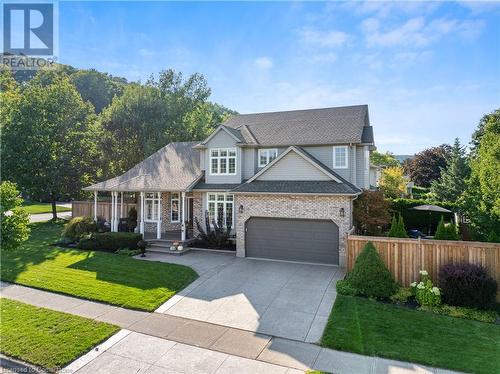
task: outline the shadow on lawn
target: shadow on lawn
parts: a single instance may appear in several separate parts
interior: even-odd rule
[[[19,274],[23,273],[28,266],[37,265],[47,261],[54,260],[63,249],[50,246],[58,239],[63,226],[63,223],[43,222],[30,224],[32,232],[29,239],[18,249],[11,251],[2,251],[2,264],[0,272],[2,280],[6,281],[15,282]]]
[[[132,258],[125,256],[111,254],[103,252],[87,252],[85,258],[68,266],[68,268],[94,273],[97,280],[124,285],[125,286],[144,290],[160,288],[167,288],[172,291],[176,292],[182,289],[198,277],[196,272],[190,268],[182,265],[138,261]]]

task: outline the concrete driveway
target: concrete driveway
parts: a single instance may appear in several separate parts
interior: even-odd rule
[[[228,255],[194,251],[178,257],[166,254],[149,254],[146,259],[188,265],[200,274],[200,278],[160,307],[157,312],[183,317],[299,341],[316,342],[320,339],[336,296],[335,283],[345,275],[339,267],[246,259]]]

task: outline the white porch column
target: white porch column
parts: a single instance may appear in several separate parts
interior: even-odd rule
[[[158,194],[158,198],[157,215],[157,239],[161,239],[161,222],[162,224],[161,215],[161,192],[156,193]]]
[[[97,209],[98,203],[97,205],[98,195],[98,191],[94,191],[94,221],[97,222]]]
[[[113,219],[113,227],[114,227],[113,231],[116,232],[118,231],[117,226],[117,197],[118,193],[117,192],[113,192],[113,194],[114,198],[112,199],[113,205],[112,205],[114,221]]]
[[[140,192],[140,211],[141,209],[140,216],[140,233],[143,234],[144,234],[144,192]]]
[[[186,233],[185,214],[185,208],[186,204],[185,203],[186,197],[185,192],[182,192],[181,194],[182,198],[181,215],[181,240],[184,241],[186,240]]]
[[[120,217],[118,218],[123,218],[123,192],[121,192],[121,198],[120,213]]]
[[[114,191],[111,191],[111,217],[110,221],[111,225],[111,232],[112,232],[116,231],[114,229],[115,216],[114,215]]]

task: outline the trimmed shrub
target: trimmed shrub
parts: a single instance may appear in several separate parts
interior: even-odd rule
[[[397,292],[390,297],[391,301],[395,303],[402,304],[406,303],[413,295],[411,290],[408,288],[400,287]]]
[[[482,309],[488,309],[494,307],[498,284],[493,278],[489,277],[485,268],[479,265],[464,263],[466,264],[450,264],[444,265],[440,268],[439,277],[439,285],[443,294],[443,301],[447,304]]]
[[[78,244],[77,247],[84,250],[94,250],[110,252],[114,252],[120,249],[127,248],[131,250],[135,250],[138,248],[138,244],[142,239],[142,234],[137,233],[117,232],[107,232],[105,233],[98,233],[90,235],[88,238],[82,238]]]
[[[348,280],[338,280],[336,284],[336,289],[339,294],[347,296],[355,296],[359,294],[358,290],[357,290],[353,287],[351,285]]]
[[[134,231],[137,226],[137,215],[138,217],[137,211],[135,207],[131,207],[128,213],[128,230],[132,232]]]
[[[347,279],[351,286],[359,291],[359,293],[368,297],[381,298],[388,298],[394,294],[397,290],[398,286],[393,277],[385,265],[372,242],[368,242],[357,258],[352,270],[348,275]]]
[[[97,231],[97,226],[95,222],[92,218],[84,216],[79,216],[81,217],[76,217],[71,219],[65,226],[61,237],[67,238],[74,241],[77,241],[84,236],[93,233]]]
[[[457,229],[455,225],[451,223],[445,223],[444,221],[444,217],[442,217],[439,223],[436,231],[434,237],[434,239],[439,240],[459,240]]]

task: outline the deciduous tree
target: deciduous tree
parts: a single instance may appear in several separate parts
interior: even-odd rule
[[[398,198],[404,196],[406,192],[406,186],[408,181],[404,174],[403,167],[390,167],[383,169],[379,184],[385,196],[391,198]]]
[[[445,144],[443,145],[426,149],[416,154],[414,158],[406,160],[403,165],[405,173],[416,185],[424,187],[430,187],[431,183],[439,178],[441,174],[441,170],[445,168],[447,156],[450,150],[450,146]]]
[[[11,250],[18,247],[29,238],[30,229],[29,226],[29,214],[21,208],[23,201],[23,199],[19,197],[19,192],[16,185],[13,182],[5,181],[0,184],[0,210],[1,232],[1,241],[2,249],[7,250]]]
[[[97,173],[99,156],[98,145],[100,134],[91,105],[83,102],[82,98],[67,77],[55,76],[48,81],[36,79],[36,77],[23,88],[20,101],[13,103],[12,114],[2,125],[2,177],[17,183],[22,192],[31,198],[46,199],[52,202],[53,218],[57,217],[55,202],[61,198],[78,196],[82,187],[93,182]]]
[[[354,201],[353,214],[354,221],[358,233],[368,235],[380,235],[389,223],[391,218],[389,211],[390,206],[388,201],[384,197],[382,191],[365,191]]]

